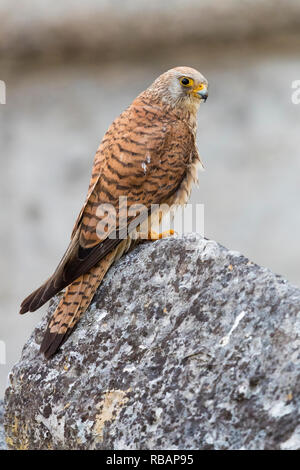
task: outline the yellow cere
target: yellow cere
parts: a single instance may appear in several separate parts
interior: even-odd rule
[[[202,90],[203,88],[204,90],[204,84],[199,84],[194,90],[194,92],[197,92]]]

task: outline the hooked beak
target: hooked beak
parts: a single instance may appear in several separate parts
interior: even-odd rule
[[[196,93],[201,97],[204,102],[206,102],[206,101],[208,97],[208,92],[207,90],[203,90]]]
[[[203,101],[206,101],[208,97],[208,89],[206,85],[202,84],[193,90],[193,91],[195,95],[196,96],[200,97]]]

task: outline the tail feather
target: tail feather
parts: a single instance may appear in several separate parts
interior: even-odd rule
[[[45,335],[41,344],[40,350],[45,356],[48,359],[55,354],[60,347],[67,339],[75,327],[77,323],[88,307],[99,285],[113,261],[114,257],[110,254],[95,266],[87,273],[81,276],[68,286],[57,308],[49,322]]]
[[[63,297],[62,297],[54,314],[50,320],[39,351],[44,354],[46,358],[50,358],[66,340],[72,331],[80,317],[81,307],[81,302],[83,299],[83,280],[84,276],[81,276],[78,280],[71,284],[66,290]]]

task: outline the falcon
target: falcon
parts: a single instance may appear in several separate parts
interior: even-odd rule
[[[87,308],[110,266],[140,240],[136,233],[143,233],[143,228],[149,221],[148,239],[159,238],[153,235],[152,224],[153,208],[163,204],[166,207],[187,204],[193,183],[197,181],[197,167],[201,163],[196,144],[197,112],[201,102],[206,101],[208,94],[208,81],[196,70],[189,67],[176,67],[159,76],[146,90],[142,92],[122,114],[116,118],[107,131],[96,153],[87,197],[76,221],[68,248],[54,273],[45,283],[26,298],[21,305],[20,314],[35,311],[61,290],[66,288],[48,325],[40,349],[47,359],[54,355],[59,348],[64,343]],[[124,206],[119,201],[126,201],[127,217],[124,217]],[[139,210],[133,210],[138,205]]]

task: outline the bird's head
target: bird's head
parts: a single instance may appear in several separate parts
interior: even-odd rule
[[[176,67],[159,76],[148,89],[149,91],[157,96],[163,102],[174,108],[185,108],[196,112],[201,102],[206,100],[208,96],[208,83],[205,77],[201,73],[194,69],[189,67]]]

